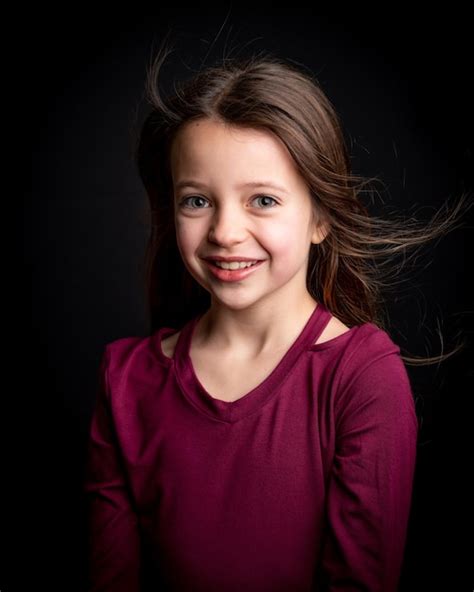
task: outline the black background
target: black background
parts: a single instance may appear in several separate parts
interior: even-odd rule
[[[146,64],[153,48],[170,28],[178,49],[163,68],[163,85],[198,68],[207,54],[208,63],[228,52],[269,50],[307,65],[316,75],[345,124],[355,173],[380,176],[386,186],[385,203],[405,211],[418,205],[421,218],[428,219],[443,202],[473,188],[471,31],[468,16],[451,4],[449,13],[433,10],[417,15],[398,4],[374,10],[317,7],[249,7],[225,2],[217,8],[162,8],[149,12],[136,8],[106,10],[79,4],[49,11],[43,9],[28,13],[28,30],[17,43],[16,98],[21,110],[17,135],[21,155],[32,141],[32,178],[20,216],[24,272],[25,302],[17,289],[12,291],[12,312],[17,304],[22,316],[6,314],[6,320],[24,318],[25,303],[28,310],[24,330],[15,330],[11,341],[13,388],[10,398],[19,403],[7,426],[14,430],[4,441],[6,488],[4,539],[7,543],[0,581],[2,591],[32,589],[30,581],[49,590],[82,590],[85,565],[85,519],[81,485],[81,474],[93,402],[98,361],[105,343],[122,336],[147,334],[149,329],[141,276],[142,256],[147,236],[146,197],[131,159],[131,133],[140,113]],[[469,348],[437,369],[408,369],[419,397],[416,408],[422,420],[412,511],[400,590],[471,590],[473,586],[470,481],[472,459],[467,452],[472,428],[473,294],[470,279],[472,214],[463,227],[427,248],[430,265],[421,271],[402,301],[389,303],[394,325],[405,335],[409,353],[436,354],[442,349],[435,332],[439,319],[448,350],[460,332],[469,339]],[[25,187],[25,177],[18,177],[16,187]]]

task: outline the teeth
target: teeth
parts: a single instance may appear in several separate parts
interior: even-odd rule
[[[224,269],[233,270],[249,267],[257,263],[257,261],[249,262],[228,262],[230,263],[219,261],[212,261],[215,265]]]

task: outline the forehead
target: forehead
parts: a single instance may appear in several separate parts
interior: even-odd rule
[[[245,173],[245,177],[260,176],[278,178],[282,181],[295,180],[298,174],[295,164],[283,142],[276,136],[267,130],[239,127],[207,119],[201,119],[186,124],[178,133],[171,146],[171,164],[174,182],[180,175],[203,175],[219,171],[228,173],[233,172],[237,176]]]

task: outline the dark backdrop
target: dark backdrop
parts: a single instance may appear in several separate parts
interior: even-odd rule
[[[19,403],[12,420],[13,434],[3,446],[7,466],[4,540],[7,548],[0,581],[2,591],[32,589],[26,579],[49,590],[81,591],[85,566],[85,519],[81,475],[94,397],[98,362],[105,343],[121,336],[144,335],[150,330],[142,282],[144,248],[147,235],[145,194],[131,159],[131,135],[140,112],[145,69],[151,50],[171,27],[178,51],[163,68],[163,84],[169,84],[174,73],[188,75],[208,54],[207,61],[246,45],[246,51],[266,49],[305,64],[315,73],[341,117],[350,141],[354,172],[379,176],[387,186],[385,202],[404,211],[418,204],[426,220],[443,201],[473,188],[472,93],[468,18],[451,5],[450,13],[433,11],[417,16],[397,5],[380,13],[297,7],[249,9],[238,3],[224,3],[217,9],[162,8],[150,14],[129,7],[119,14],[116,6],[104,15],[85,5],[28,13],[28,34],[18,42],[18,78],[22,78],[21,150],[32,141],[32,182],[27,191],[22,215],[25,289],[28,310],[24,331],[16,331],[11,343],[15,372],[13,398]],[[417,407],[422,423],[416,478],[401,590],[471,590],[474,583],[468,560],[472,557],[468,465],[473,462],[467,453],[472,420],[472,376],[473,292],[470,284],[472,215],[469,228],[455,230],[427,251],[432,263],[418,274],[403,302],[389,302],[393,323],[404,334],[410,352],[425,355],[442,349],[435,332],[440,321],[447,350],[462,330],[471,347],[439,368],[408,369],[418,396]],[[12,305],[18,304],[24,318],[23,300],[14,296]],[[16,187],[25,185],[21,176]]]

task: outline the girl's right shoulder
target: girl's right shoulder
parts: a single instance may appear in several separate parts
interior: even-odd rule
[[[107,368],[108,372],[115,374],[120,373],[125,370],[129,371],[140,370],[164,363],[163,356],[160,346],[161,336],[162,331],[158,330],[150,335],[144,336],[135,335],[117,338],[106,343],[103,349],[102,356],[102,362]]]
[[[115,421],[128,421],[127,417],[135,413],[138,405],[147,400],[149,395],[159,389],[161,384],[165,385],[172,365],[162,361],[156,349],[156,341],[157,333],[146,336],[134,335],[115,339],[106,343],[103,348],[100,362],[99,379],[101,397],[105,397],[112,410]]]
[[[180,334],[180,330],[176,332],[168,335],[164,337],[161,341],[161,349],[164,355],[168,358],[173,358],[175,346],[176,346]]]

